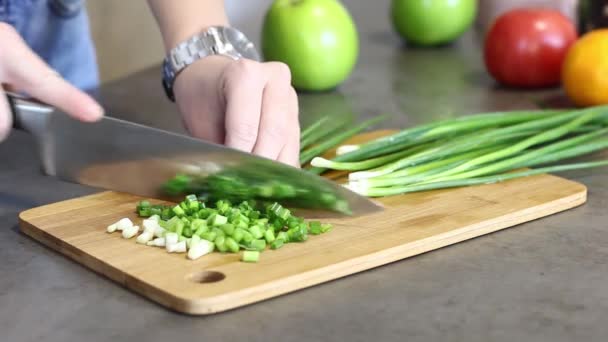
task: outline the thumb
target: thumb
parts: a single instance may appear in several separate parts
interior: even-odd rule
[[[0,43],[4,46],[10,46],[10,49],[4,49],[0,55],[0,78],[3,83],[7,83],[19,90],[39,100],[57,108],[69,115],[83,121],[94,121],[100,119],[103,115],[103,109],[93,98],[75,87],[62,78],[29,48],[17,32],[9,24],[0,24]]]

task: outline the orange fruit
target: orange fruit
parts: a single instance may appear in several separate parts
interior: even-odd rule
[[[599,29],[588,33],[581,37],[569,50],[563,65],[562,72],[562,82],[565,90],[570,99],[578,106],[591,106],[595,105],[608,104],[608,29]]]

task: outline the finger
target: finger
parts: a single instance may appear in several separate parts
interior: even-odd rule
[[[227,103],[225,124],[226,130],[225,145],[247,152],[253,151],[258,135],[260,116],[260,110],[262,103],[262,95],[265,79],[258,66],[254,64],[258,62],[242,59],[227,68],[224,78],[224,91]]]
[[[270,77],[264,89],[262,103],[260,125],[258,132],[258,138],[252,153],[271,159],[276,160],[287,141],[289,133],[289,118],[290,110],[289,106],[292,101],[289,99],[291,86],[290,85],[291,80],[289,68],[284,63],[270,62],[263,65]]]
[[[278,160],[282,162],[299,168],[300,166],[299,160],[300,144],[299,108],[297,94],[293,88],[291,87],[289,99],[289,114],[290,122],[289,127],[290,127],[286,145],[284,146],[279,155]]]
[[[10,111],[9,105],[3,91],[0,90],[0,141],[4,140],[8,135],[11,129],[12,125],[12,115]]]
[[[99,104],[87,94],[81,91],[64,80],[39,57],[29,49],[21,37],[10,25],[2,24],[0,28],[0,41],[11,49],[4,49],[0,55],[1,61],[0,75],[3,82],[8,83],[31,96],[49,104],[80,120],[87,121],[95,121],[103,116],[103,110]]]

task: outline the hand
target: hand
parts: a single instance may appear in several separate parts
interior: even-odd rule
[[[289,69],[285,64],[274,62],[262,63],[245,59],[235,61],[224,56],[211,56],[202,59],[185,68],[177,77],[174,87],[177,102],[185,124],[190,134],[196,137],[252,153],[298,167],[300,131],[298,117],[298,105],[297,94],[291,86],[291,77]]]
[[[71,116],[84,121],[94,121],[102,117],[103,109],[90,97],[65,81],[33,52],[29,48],[13,27],[5,23],[0,23],[0,46],[4,47],[0,51],[0,82],[16,92],[24,92],[37,99],[60,109]],[[0,141],[6,138],[12,127],[12,117],[5,94],[0,87]]]

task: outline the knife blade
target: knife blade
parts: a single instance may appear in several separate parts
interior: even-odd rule
[[[95,123],[82,123],[45,104],[13,94],[7,94],[14,118],[14,127],[30,132],[38,141],[43,169],[46,174],[68,181],[99,188],[129,193],[152,198],[175,200],[178,196],[193,193],[209,198],[224,198],[242,200],[278,201],[292,207],[359,215],[381,210],[380,206],[338,184],[300,169],[220,145],[107,116]]]

